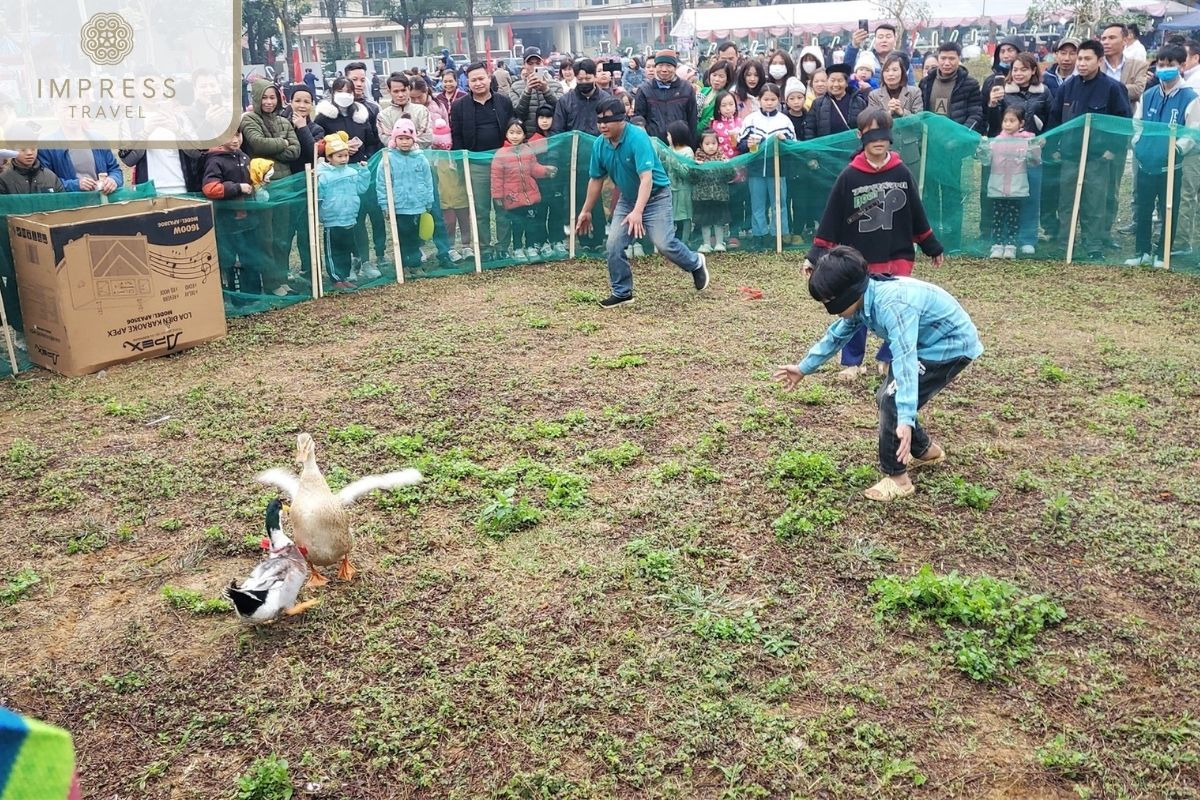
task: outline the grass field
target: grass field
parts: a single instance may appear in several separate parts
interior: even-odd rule
[[[1171,274],[1034,263],[957,262],[938,271],[917,267],[961,298],[983,333],[987,354],[933,403],[925,422],[951,459],[917,478],[917,496],[886,508],[860,498],[874,477],[874,380],[843,387],[825,371],[786,395],[768,380],[773,365],[797,358],[830,320],[809,298],[794,262],[734,256],[713,260],[714,286],[697,296],[686,277],[652,259],[637,268],[638,303],[609,313],[595,306],[606,285],[599,263],[546,265],[384,288],[233,321],[227,339],[181,355],[70,380],[38,372],[0,384],[0,496],[6,509],[0,541],[0,702],[73,731],[89,798],[286,798],[443,798],[1197,797],[1200,793],[1200,434],[1200,282]],[[356,510],[358,580],[318,591],[323,603],[303,617],[249,630],[212,599],[254,565],[268,491],[251,481],[259,469],[290,464],[298,431],[313,432],[321,465],[335,486],[365,473],[417,465],[428,479],[419,489],[368,498]],[[763,287],[765,300],[742,300],[739,285]]]

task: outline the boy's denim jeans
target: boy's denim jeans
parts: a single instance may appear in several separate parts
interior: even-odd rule
[[[896,432],[898,422],[895,397],[896,387],[893,369],[889,365],[889,371],[877,394],[880,417],[879,424],[878,452],[881,471],[886,475],[893,476],[905,473],[908,467],[897,460],[896,453],[899,443]],[[969,358],[963,357],[949,362],[923,363],[918,361],[918,391],[917,406],[918,410],[947,385],[973,361]],[[911,454],[915,457],[922,457],[930,447],[930,438],[921,426],[918,419],[913,426],[911,442]]]
[[[700,257],[676,237],[672,206],[672,195],[669,187],[662,187],[652,191],[643,214],[643,223],[648,237],[666,259],[689,273],[699,269],[701,264]],[[626,198],[623,194],[618,201],[609,227],[607,241],[607,263],[612,294],[617,297],[630,297],[633,292],[633,278],[630,264],[625,255],[625,250],[634,240],[624,223],[626,216],[632,211],[636,198]]]

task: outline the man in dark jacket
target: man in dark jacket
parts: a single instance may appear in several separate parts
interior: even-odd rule
[[[924,107],[928,111],[948,118],[972,131],[983,133],[983,110],[979,83],[961,65],[961,47],[957,42],[947,41],[939,45],[937,70],[925,76],[920,85]],[[940,181],[935,178],[926,184],[928,199],[927,205],[933,226],[939,231],[946,250],[952,253],[961,249],[963,202],[961,187],[961,165],[966,155],[949,152],[950,165],[948,178]]]
[[[468,95],[452,104],[450,124],[453,149],[492,154],[503,145],[508,121],[516,116],[510,98],[494,91],[495,85],[482,61],[467,66]],[[488,242],[486,249],[490,251],[492,204],[490,159],[471,159],[469,175],[472,185],[481,246]],[[504,250],[512,229],[501,200],[496,200],[496,239]]]
[[[37,148],[19,150],[9,164],[0,174],[0,195],[47,193],[60,193],[66,190],[57,175],[39,162]],[[7,254],[0,254],[0,279],[4,283],[3,300],[5,313],[9,324],[18,336],[18,345],[23,348],[23,340],[19,338],[24,327],[17,292],[15,271]]]
[[[673,122],[681,121],[687,124],[689,132],[697,128],[698,111],[695,92],[691,85],[676,75],[679,60],[674,50],[659,50],[655,57],[654,78],[646,81],[636,95],[634,113],[645,118],[647,134],[666,142],[667,127]]]
[[[555,111],[551,131],[555,134],[567,131],[578,131],[595,136],[601,135],[596,121],[597,110],[600,104],[611,95],[597,86],[595,82],[597,67],[593,59],[583,58],[574,65],[575,86],[572,90],[565,91],[555,106]]]
[[[563,88],[560,82],[551,78],[550,73],[544,66],[539,48],[531,47],[525,49],[524,66],[519,79],[512,83],[509,93],[509,97],[513,103],[517,118],[524,122],[527,135],[532,135],[537,129],[538,109],[545,105],[553,108],[563,93]]]
[[[1059,137],[1058,159],[1061,164],[1060,187],[1060,208],[1072,208],[1080,163],[1086,162],[1083,191],[1088,201],[1080,204],[1079,220],[1089,258],[1098,260],[1103,257],[1103,247],[1111,242],[1112,219],[1109,215],[1106,200],[1121,177],[1115,174],[1118,153],[1122,154],[1122,167],[1128,138],[1120,133],[1107,133],[1098,126],[1092,126],[1088,153],[1082,154],[1082,127],[1077,127],[1067,135]],[[1053,100],[1050,115],[1053,128],[1090,113],[1125,118],[1133,116],[1126,87],[1101,71],[1102,47],[1098,41],[1088,40],[1080,45],[1076,67],[1077,73],[1063,84]],[[1059,238],[1066,241],[1070,233],[1069,217],[1067,225],[1060,225]]]

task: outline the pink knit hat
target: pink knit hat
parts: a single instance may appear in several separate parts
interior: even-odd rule
[[[396,122],[391,132],[391,137],[392,141],[398,137],[405,136],[411,138],[415,138],[415,126],[411,120],[403,117]]]

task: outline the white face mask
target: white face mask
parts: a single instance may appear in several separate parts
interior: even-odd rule
[[[333,94],[333,100],[336,106],[343,108],[349,107],[352,103],[354,98],[353,93],[337,92]]]
[[[813,74],[817,68],[817,64],[812,61],[805,61],[802,65],[803,72],[809,75]]]
[[[778,80],[784,77],[787,72],[785,65],[779,64],[774,64],[769,67],[768,71],[771,77]]]

